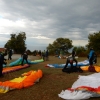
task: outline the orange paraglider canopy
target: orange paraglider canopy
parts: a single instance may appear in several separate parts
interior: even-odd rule
[[[36,84],[37,80],[39,83],[39,79],[42,78],[43,74],[42,70],[39,70],[35,71],[31,70],[31,71],[23,73],[21,76],[22,77],[15,78],[11,80],[3,82],[0,82],[0,93],[5,93],[9,91],[9,90],[16,89],[20,89],[28,87],[34,85],[35,82]]]

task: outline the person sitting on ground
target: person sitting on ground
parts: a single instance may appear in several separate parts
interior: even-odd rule
[[[28,56],[27,52],[23,52],[25,53],[21,55],[22,59],[22,61],[21,65],[23,65],[24,59],[28,65],[29,64],[27,58],[28,60]]]

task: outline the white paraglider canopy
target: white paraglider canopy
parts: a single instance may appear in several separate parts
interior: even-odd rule
[[[91,97],[100,97],[100,92],[99,94],[100,90],[100,73],[96,73],[86,76],[81,76],[80,74],[78,78],[80,78],[76,81],[74,83],[71,88],[72,89],[75,91],[65,90],[66,91],[62,90],[60,94],[58,94],[58,96],[64,99],[68,99],[66,100],[71,99],[76,100],[76,99],[80,100],[81,99],[89,99]],[[75,90],[79,87],[81,87],[82,86],[89,87],[94,89],[95,91],[97,89],[99,91],[95,92],[91,90],[92,91],[88,91],[88,89],[86,90],[82,89],[84,90],[77,90],[79,91]]]

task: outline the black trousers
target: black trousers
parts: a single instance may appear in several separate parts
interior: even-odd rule
[[[2,73],[3,68],[3,64],[0,63],[0,76],[4,75]]]
[[[24,59],[28,65],[29,64],[27,58],[23,58],[22,61],[21,65],[23,65]]]
[[[11,55],[8,55],[8,60],[12,60]]]
[[[89,64],[92,65],[93,65],[93,58],[90,58],[89,60]]]

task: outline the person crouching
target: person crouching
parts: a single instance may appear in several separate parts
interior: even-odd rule
[[[64,72],[70,73],[73,72],[83,72],[83,70],[79,67],[77,67],[77,61],[74,57],[70,56],[72,57],[68,57],[65,65],[63,69],[61,70]],[[74,67],[73,65],[74,61],[76,63]],[[68,67],[68,64],[70,64],[70,67]]]

